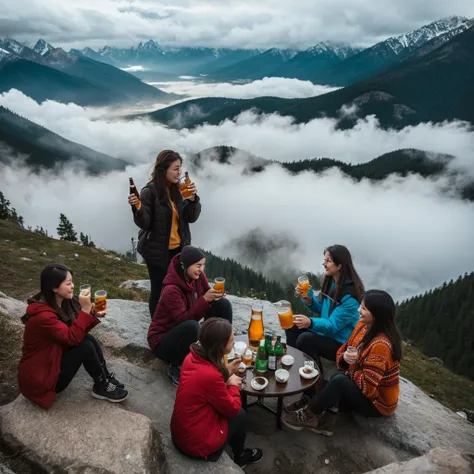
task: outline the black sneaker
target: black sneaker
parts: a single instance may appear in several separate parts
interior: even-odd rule
[[[261,461],[263,457],[263,451],[260,449],[255,449],[245,448],[242,456],[237,459],[234,459],[234,461],[238,466],[242,468],[242,469],[251,464],[257,463]]]
[[[128,396],[128,392],[125,390],[113,384],[107,380],[103,380],[96,381],[93,386],[92,395],[94,398],[106,400],[115,403],[124,401]]]
[[[169,364],[167,371],[168,376],[170,377],[175,387],[178,387],[180,376],[180,368],[171,364]]]
[[[111,373],[107,373],[107,377],[108,381],[117,387],[121,389],[125,389],[125,385],[117,380],[115,377],[115,375],[112,371]]]

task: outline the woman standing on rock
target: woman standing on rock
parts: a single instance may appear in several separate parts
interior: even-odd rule
[[[163,291],[148,331],[148,343],[155,356],[169,362],[168,373],[176,387],[180,379],[180,367],[189,350],[190,345],[197,341],[198,333],[200,326],[199,322],[202,318],[221,317],[232,323],[232,307],[225,295],[210,288],[204,270],[206,258],[203,252],[197,248],[190,246],[185,246],[181,253],[173,258],[163,283]]]
[[[239,364],[224,364],[224,355],[230,353],[234,340],[232,326],[228,321],[220,318],[211,318],[204,322],[199,331],[199,342],[193,344],[190,353],[186,358],[183,365],[181,379],[177,392],[171,423],[172,440],[180,451],[190,456],[201,458],[214,462],[218,460],[227,443],[232,447],[234,463],[243,468],[250,464],[259,462],[263,457],[262,449],[244,448],[246,435],[246,413],[242,408],[240,393],[242,379],[235,374]]]
[[[399,389],[400,361],[402,357],[402,347],[401,338],[395,323],[395,305],[390,295],[384,291],[370,290],[365,293],[359,309],[360,317],[359,322],[347,342],[337,352],[337,365],[345,374],[335,374],[321,392],[311,398],[305,395],[298,401],[286,407],[282,420],[287,427],[294,430],[306,429],[324,435],[332,435],[338,409],[345,411],[356,411],[368,417],[390,416],[398,406]]]
[[[105,312],[95,314],[90,295],[80,295],[78,301],[74,299],[74,286],[71,272],[66,266],[58,264],[47,264],[41,274],[41,291],[30,300],[26,313],[22,319],[25,325],[22,355],[19,365],[18,383],[21,393],[28,399],[44,408],[50,408],[59,392],[63,391],[70,383],[82,364],[94,382],[92,393],[93,397],[119,403],[126,399],[128,394],[123,385],[116,380],[113,373],[109,373],[98,341],[92,336],[88,332],[101,321],[97,317],[105,316]]]
[[[294,316],[295,325],[286,331],[287,343],[310,355],[322,369],[321,357],[331,360],[336,360],[336,354],[341,345],[345,343],[353,330],[359,317],[358,312],[361,298],[364,292],[364,286],[353,264],[351,255],[348,249],[341,245],[333,245],[324,250],[324,262],[325,276],[320,293],[316,294],[310,288],[307,297],[301,298],[312,312],[319,313],[319,317],[310,317],[298,314]],[[301,288],[297,287],[296,291],[301,297]]]
[[[201,204],[194,184],[190,184],[187,188],[191,195],[183,200],[179,185],[181,175],[182,159],[179,154],[171,150],[162,150],[156,159],[150,182],[142,190],[139,198],[134,194],[129,194],[128,201],[132,208],[135,224],[140,228],[137,249],[144,259],[147,265],[151,286],[151,292],[149,302],[150,314],[152,318],[161,294],[163,280],[166,275],[168,266],[173,256],[179,253],[184,246],[191,244],[191,236],[189,224],[196,222],[201,212]]]

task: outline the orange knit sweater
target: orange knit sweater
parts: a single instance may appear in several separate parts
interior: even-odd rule
[[[349,338],[346,344],[340,347],[337,353],[336,359],[339,369],[346,370],[359,388],[366,397],[371,400],[379,412],[383,415],[387,416],[392,414],[397,409],[400,388],[399,384],[400,366],[399,362],[393,360],[391,343],[385,334],[381,333],[376,336],[365,348],[361,353],[359,350],[358,360],[356,364],[349,365],[342,359],[347,346],[359,346],[367,330],[365,324],[359,322]]]

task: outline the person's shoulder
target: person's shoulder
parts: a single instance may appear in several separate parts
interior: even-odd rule
[[[375,353],[382,355],[390,355],[392,352],[392,345],[390,341],[386,335],[382,333],[377,335],[369,342],[368,347],[369,351]]]

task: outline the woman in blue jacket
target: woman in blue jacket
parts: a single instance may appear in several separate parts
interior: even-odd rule
[[[301,298],[312,312],[320,314],[316,317],[310,317],[300,314],[294,316],[295,325],[286,331],[287,343],[310,355],[318,364],[322,370],[321,357],[335,361],[338,348],[347,341],[353,330],[359,318],[358,310],[364,291],[364,286],[353,264],[351,255],[348,249],[341,245],[334,245],[327,248],[324,252],[324,262],[325,274],[321,291],[316,295],[311,288],[307,297]],[[301,296],[301,291],[298,286],[295,291]]]

